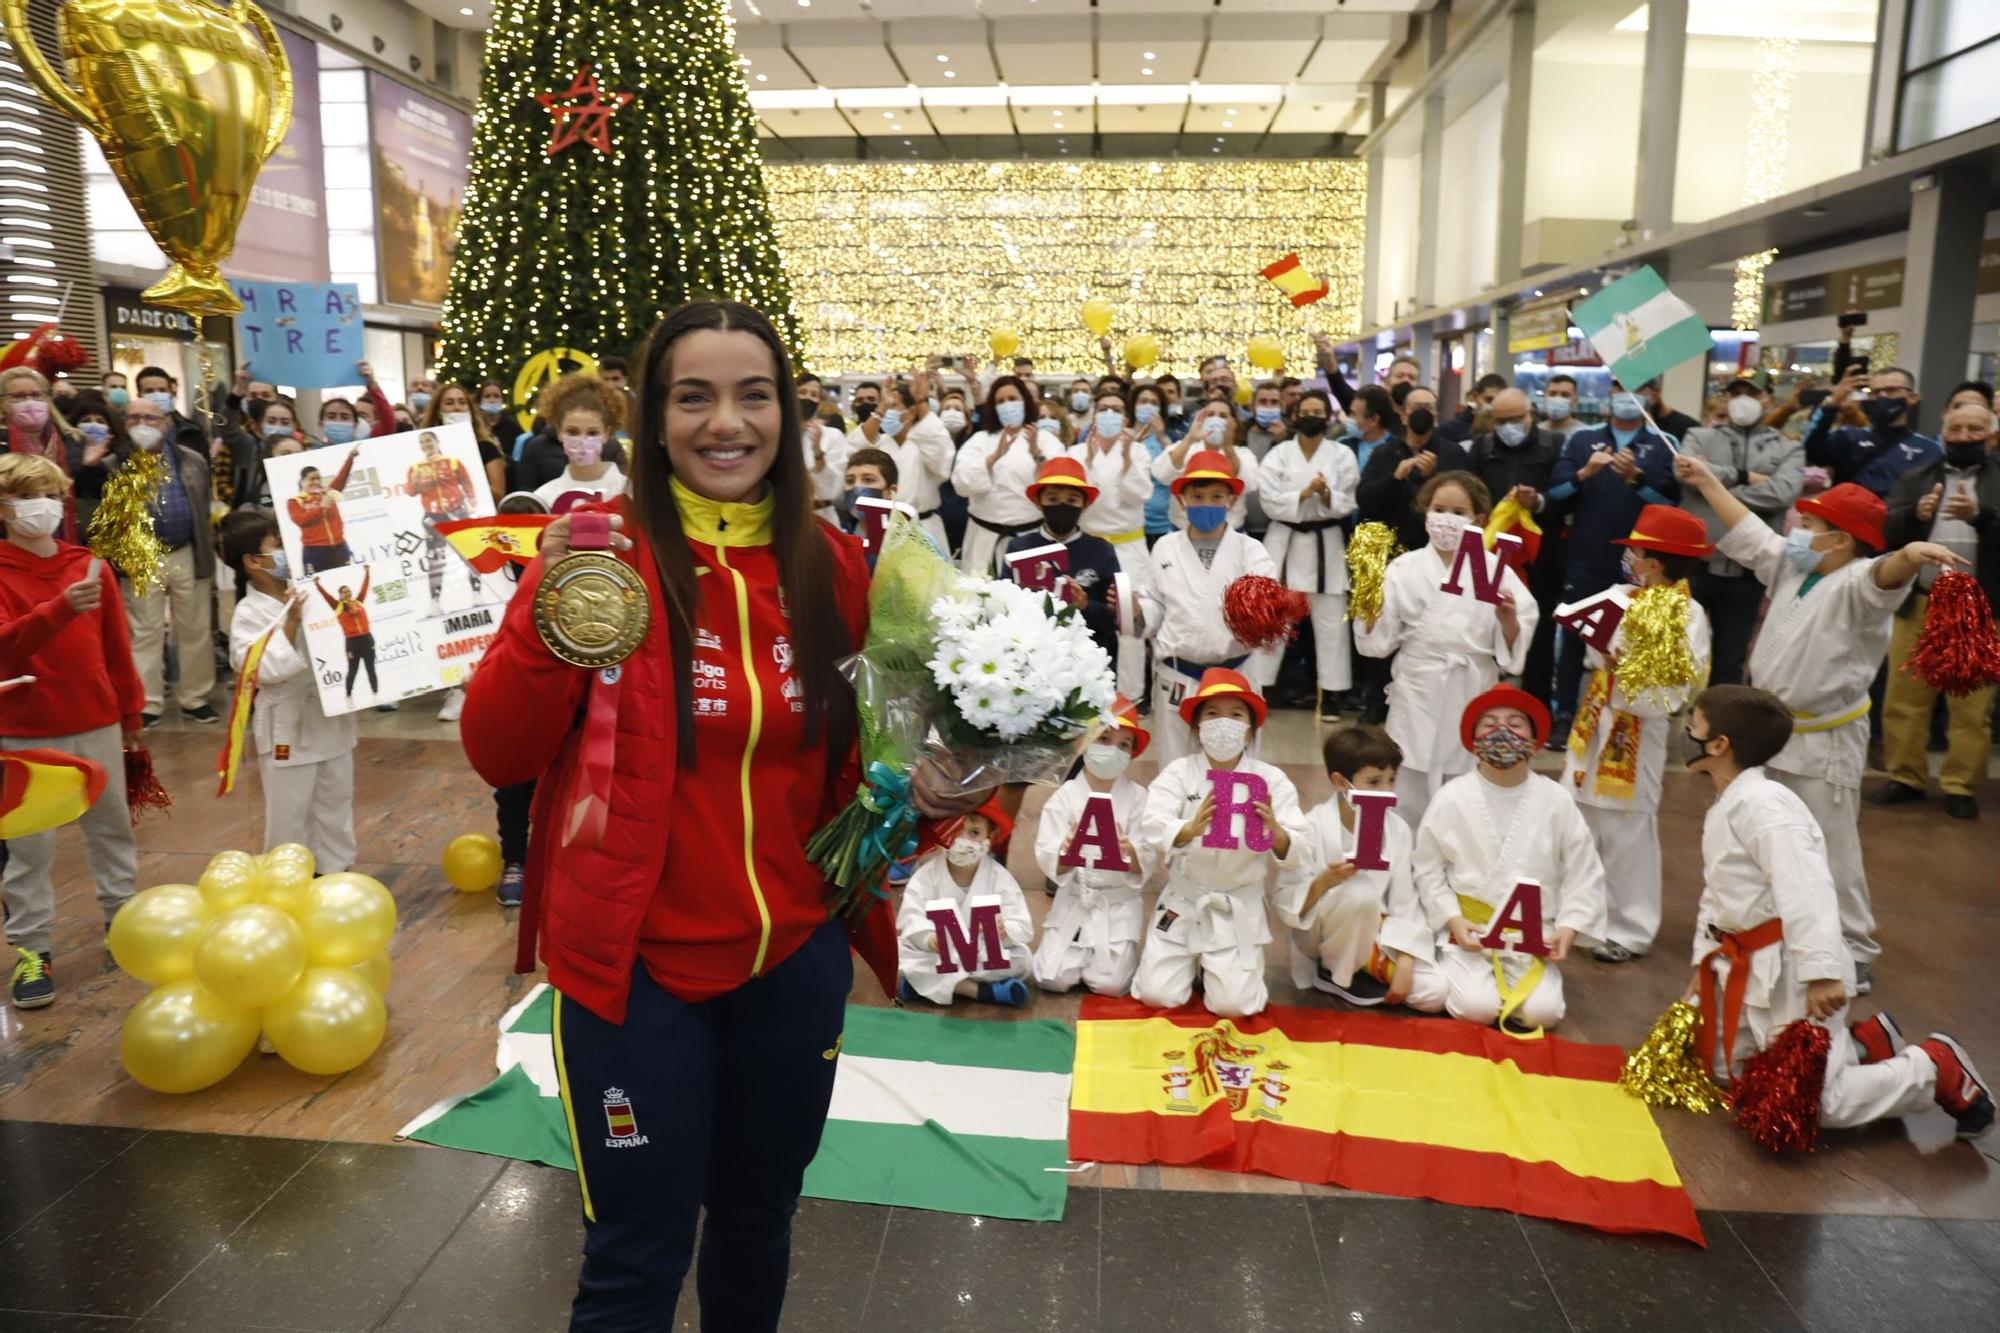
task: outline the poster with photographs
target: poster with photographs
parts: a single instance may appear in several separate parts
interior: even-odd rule
[[[434,523],[492,514],[496,511],[471,427],[450,425],[270,458],[264,463],[289,568],[307,593],[302,621],[317,677],[320,701],[328,715],[351,712],[463,684],[497,630],[507,595],[494,576],[482,577],[452,550]]]

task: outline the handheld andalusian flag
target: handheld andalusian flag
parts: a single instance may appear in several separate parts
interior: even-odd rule
[[[0,752],[0,840],[24,837],[72,822],[90,809],[101,794],[107,779],[102,766],[88,759],[51,749],[27,749]]]
[[[1628,387],[1645,383],[1673,366],[1709,351],[1711,342],[1707,327],[1689,304],[1672,293],[1651,266],[1643,266],[1571,308],[1571,319],[1583,332],[1613,375]]]
[[[1290,300],[1294,307],[1302,307],[1319,301],[1330,293],[1330,285],[1305,269],[1294,251],[1261,270],[1261,275],[1278,287]]]
[[[272,637],[283,624],[282,618],[253,642],[238,673],[227,717],[224,744],[217,761],[219,783],[217,797],[227,796],[234,788],[248,730],[262,657]]]
[[[526,567],[536,556],[542,531],[554,520],[554,515],[538,514],[504,515],[477,517],[438,523],[436,529],[476,572],[483,574],[496,574],[510,559]]]

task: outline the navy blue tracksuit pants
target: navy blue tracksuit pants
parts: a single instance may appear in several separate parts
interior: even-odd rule
[[[805,1168],[816,1154],[831,1096],[852,971],[846,932],[832,920],[770,972],[712,1000],[692,1005],[673,996],[636,965],[625,1023],[613,1026],[558,993],[555,1010],[556,1054],[586,1220],[584,1259],[570,1328],[591,1333],[650,1333],[670,1327],[704,1209],[697,1282],[705,1333],[764,1333],[777,1328],[788,1275],[790,1230]]]

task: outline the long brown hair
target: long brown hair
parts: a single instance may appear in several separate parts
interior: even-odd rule
[[[692,639],[699,594],[694,565],[671,488],[672,466],[666,446],[665,423],[672,346],[684,335],[701,330],[749,332],[766,345],[775,364],[781,424],[775,461],[766,476],[773,498],[773,544],[794,653],[794,670],[804,692],[807,745],[824,739],[829,774],[843,764],[855,734],[854,696],[835,664],[853,651],[835,590],[832,547],[813,509],[813,488],[799,441],[802,427],[789,357],[772,323],[753,307],[724,299],[686,302],[667,313],[648,335],[640,353],[629,488],[633,520],[652,548],[668,625],[676,692],[679,760],[686,767],[693,759]]]

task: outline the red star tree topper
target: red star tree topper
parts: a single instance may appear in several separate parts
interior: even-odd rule
[[[582,141],[608,157],[613,153],[609,129],[610,116],[633,101],[634,93],[614,92],[605,97],[589,63],[579,65],[571,86],[562,92],[537,94],[536,99],[551,115],[553,122],[546,154],[551,157]]]

